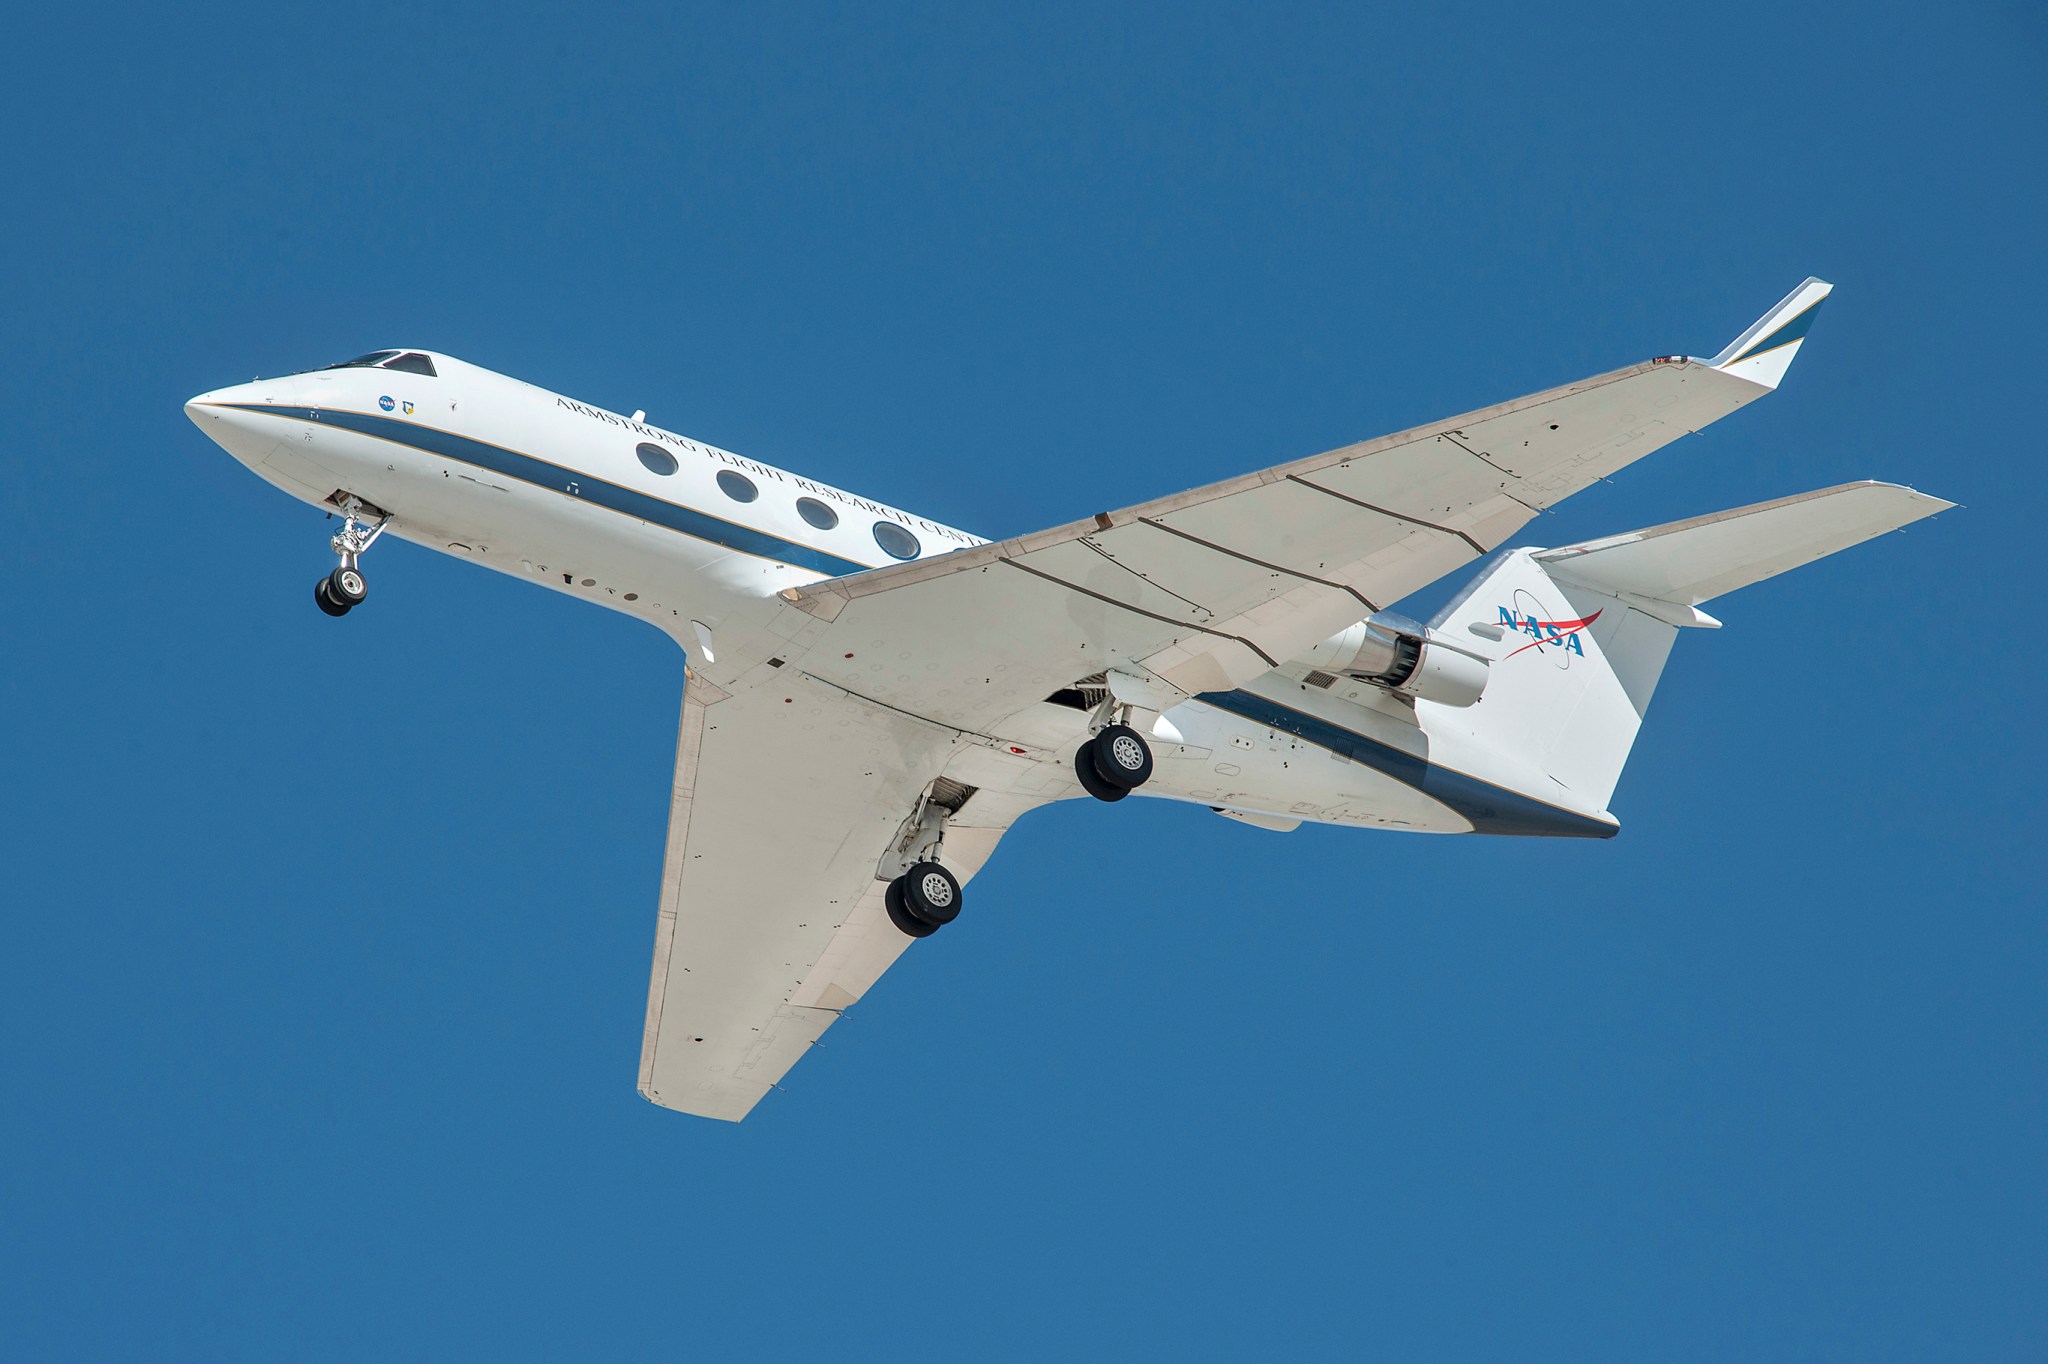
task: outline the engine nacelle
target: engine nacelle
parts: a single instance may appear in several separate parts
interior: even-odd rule
[[[1381,613],[1326,639],[1297,660],[1319,670],[1351,676],[1405,695],[1458,707],[1470,706],[1481,697],[1489,675],[1489,660],[1445,643],[1419,624],[1393,613]]]

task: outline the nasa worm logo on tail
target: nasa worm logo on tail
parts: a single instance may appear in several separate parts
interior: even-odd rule
[[[1500,625],[1504,628],[1530,637],[1530,641],[1509,652],[1503,662],[1529,650],[1552,654],[1559,667],[1568,667],[1571,655],[1586,656],[1578,633],[1593,625],[1603,612],[1599,609],[1584,618],[1566,619],[1536,600],[1531,594],[1517,589],[1515,593],[1515,605],[1498,607]]]

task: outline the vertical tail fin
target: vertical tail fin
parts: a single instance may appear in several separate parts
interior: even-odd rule
[[[1718,627],[1700,603],[1828,555],[1955,505],[1896,485],[1870,482],[1846,485],[1552,550],[1519,549],[1498,559],[1441,613],[1431,628],[1464,642],[1495,641],[1487,686],[1479,702],[1465,711],[1435,708],[1424,724],[1468,726],[1472,737],[1604,809],[1612,794],[1680,627]]]
[[[1519,549],[1499,558],[1431,628],[1464,641],[1496,640],[1486,688],[1479,702],[1457,716],[1430,717],[1469,728],[1473,737],[1532,773],[1544,773],[1596,809],[1605,807],[1635,738],[1678,630],[1672,622],[1629,606],[1613,595],[1551,577],[1533,549]]]

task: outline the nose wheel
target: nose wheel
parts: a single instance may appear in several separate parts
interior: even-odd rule
[[[316,602],[322,611],[331,616],[339,617],[363,601],[367,594],[366,582],[359,569],[347,567],[339,567],[318,582],[315,589]]]
[[[900,931],[913,938],[927,937],[957,917],[962,903],[962,890],[956,877],[937,862],[923,861],[914,864],[902,875],[889,882],[885,891],[885,904],[890,919]]]
[[[340,561],[339,566],[316,584],[315,599],[320,611],[332,617],[340,617],[365,600],[367,593],[366,581],[359,567],[359,558],[382,533],[390,519],[387,513],[373,512],[374,520],[364,521],[365,513],[372,510],[353,494],[344,497],[339,503],[344,519],[343,527],[329,542]]]

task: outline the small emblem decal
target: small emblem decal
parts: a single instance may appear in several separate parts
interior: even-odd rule
[[[403,413],[410,416],[414,411],[414,403],[409,400],[403,400],[401,404]]]
[[[393,399],[388,395],[382,395],[378,400],[378,404],[382,410],[388,412],[394,409],[395,404]]]

